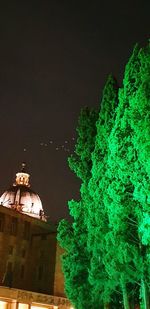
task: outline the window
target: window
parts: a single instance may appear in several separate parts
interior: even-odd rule
[[[17,234],[18,222],[17,218],[12,217],[11,220],[10,230],[10,234],[16,236]]]
[[[25,248],[23,248],[21,254],[22,258],[25,258],[26,252]]]
[[[7,262],[7,271],[12,271],[12,262]]]
[[[43,250],[39,250],[39,258],[42,259],[43,259],[44,255],[44,251]]]
[[[25,278],[24,277],[24,273],[25,269],[24,265],[21,265],[20,276],[21,279]]]
[[[11,244],[8,249],[8,254],[11,255],[13,254],[13,246]]]
[[[30,236],[30,222],[25,221],[24,224],[24,228],[23,235],[24,239],[29,240]]]
[[[43,234],[42,236],[41,234],[41,240],[46,240],[47,239],[47,235]]]
[[[5,219],[5,215],[2,213],[0,213],[0,232],[3,232],[4,230]]]
[[[43,266],[41,264],[38,269],[38,280],[41,280],[43,275]]]
[[[7,264],[5,273],[3,279],[3,285],[5,286],[12,287],[13,273],[12,264],[13,263],[9,262]]]

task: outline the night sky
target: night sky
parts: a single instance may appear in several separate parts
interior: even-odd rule
[[[67,201],[73,198],[78,198],[79,182],[76,177],[69,169],[67,162],[67,157],[73,150],[75,142],[77,122],[80,110],[84,106],[98,107],[104,84],[109,73],[113,73],[121,84],[124,67],[131,53],[134,44],[138,42],[142,45],[146,43],[150,35],[150,1],[146,0],[136,1],[132,0],[124,1],[76,1],[66,0],[16,1],[10,0],[0,6],[0,138],[1,144],[0,167],[0,194],[14,182],[15,174],[20,168],[22,160],[26,162],[28,171],[31,176],[32,187],[40,196],[46,213],[53,222],[68,216]]]

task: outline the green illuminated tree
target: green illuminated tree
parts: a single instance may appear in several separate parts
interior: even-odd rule
[[[112,221],[112,234],[108,236],[108,240],[114,244],[115,252],[115,258],[112,260],[114,268],[114,261],[117,260],[117,269],[121,268],[119,272],[121,285],[123,285],[124,304],[125,308],[129,308],[129,298],[136,285],[136,290],[138,291],[137,284],[141,285],[140,295],[142,300],[141,304],[141,308],[148,309],[149,305],[148,299],[149,289],[149,247],[148,243],[149,227],[148,223],[149,219],[149,166],[149,140],[150,124],[149,119],[150,107],[150,49],[148,45],[145,49],[140,49],[136,46],[130,59],[126,67],[124,79],[123,83],[123,87],[120,91],[119,102],[115,124],[110,137],[109,142],[110,153],[109,158],[109,170],[111,182],[108,188],[109,197],[107,203],[110,225]],[[109,269],[111,264],[109,258],[108,263]],[[135,299],[137,295],[133,295]],[[130,291],[127,287],[130,286]]]
[[[78,134],[77,141],[74,154],[68,159],[70,169],[81,179],[82,183],[86,182],[87,184],[91,175],[91,168],[92,166],[91,155],[93,151],[95,143],[96,127],[96,121],[98,116],[98,112],[96,110],[92,109],[85,108],[81,110],[81,113],[78,121],[77,134]]]
[[[119,91],[119,97],[115,81],[110,75],[104,89],[99,113],[93,110],[84,109],[81,113],[77,130],[78,136],[75,152],[69,159],[69,166],[81,180],[80,192],[81,196],[80,201],[69,201],[69,207],[72,218],[72,224],[64,220],[59,224],[58,238],[65,251],[63,258],[63,264],[67,296],[78,309],[93,308],[107,308],[109,302],[111,309],[117,308],[132,309],[141,298],[141,309],[150,309],[149,299],[150,289],[150,191],[150,44],[145,48],[135,47],[126,67],[122,87]]]
[[[142,308],[149,308],[149,297],[150,275],[149,262],[150,252],[149,248],[150,234],[149,230],[150,226],[150,213],[149,209],[150,205],[150,181],[149,183],[150,175],[150,44],[146,48],[142,48],[138,53],[138,57],[139,68],[135,77],[136,84],[136,88],[134,92],[130,95],[129,99],[130,117],[130,121],[133,133],[132,141],[136,158],[134,165],[133,172],[131,176],[131,180],[134,186],[133,199],[135,202],[135,213],[138,225],[138,232],[140,253],[142,261],[141,288]]]
[[[133,195],[134,187],[131,181],[131,177],[133,170],[135,158],[134,153],[134,148],[132,143],[133,133],[130,122],[129,96],[135,92],[137,79],[136,78],[139,66],[138,63],[138,47],[135,48],[126,68],[125,77],[125,81],[123,87],[119,92],[119,102],[116,114],[115,123],[109,138],[109,146],[108,167],[107,174],[110,180],[107,187],[107,191],[105,195],[105,207],[106,207],[109,219],[109,226],[110,228],[106,236],[106,241],[107,253],[105,259],[105,265],[108,273],[118,284],[117,290],[122,292],[124,308],[129,309],[131,298],[136,296],[134,291],[138,290],[137,282],[139,284],[140,277],[141,261],[139,253],[138,230],[134,211],[135,203],[133,199]],[[128,93],[126,97],[125,93]]]
[[[90,293],[90,285],[87,279],[88,274],[87,271],[89,262],[88,259],[88,255],[86,254],[85,239],[86,239],[85,232],[85,228],[83,224],[83,220],[81,212],[82,206],[80,202],[75,202],[71,202],[71,207],[75,213],[81,214],[81,218],[74,218],[74,222],[73,225],[64,220],[61,222],[58,230],[59,234],[58,235],[58,239],[61,245],[65,250],[65,254],[64,254],[62,259],[63,269],[65,280],[65,290],[68,297],[75,307],[76,308],[90,308],[89,305],[92,308]]]
[[[81,201],[70,201],[69,204],[70,214],[73,218],[73,222],[69,223],[64,220],[60,223],[58,230],[58,239],[61,245],[66,250],[62,260],[65,279],[65,288],[67,296],[77,309],[94,308],[91,296],[91,286],[88,279],[89,257],[87,249],[87,229],[85,221],[86,215],[87,196],[84,189],[86,188],[90,177],[91,163],[91,154],[93,150],[95,141],[96,127],[95,125],[97,117],[97,112],[86,108],[81,111],[77,130],[78,134],[77,142],[74,155],[69,158],[69,166],[81,180]]]
[[[97,306],[102,304],[106,304],[110,302],[112,292],[116,283],[109,279],[108,275],[105,270],[103,259],[105,255],[106,251],[105,244],[105,236],[108,229],[108,219],[106,211],[104,205],[104,199],[105,193],[108,183],[108,177],[106,177],[107,166],[108,152],[108,138],[113,126],[115,115],[115,109],[117,105],[118,101],[118,88],[115,79],[111,76],[109,76],[105,86],[103,92],[100,111],[96,126],[97,128],[97,132],[94,151],[92,155],[92,172],[90,181],[88,186],[91,197],[91,201],[88,206],[87,226],[88,228],[88,249],[90,253],[91,259],[91,266],[89,272],[89,279],[92,286],[93,296],[94,301]]]

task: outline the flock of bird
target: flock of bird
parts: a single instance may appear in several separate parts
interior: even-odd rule
[[[71,140],[66,140],[62,143],[58,144],[56,141],[52,140],[51,140],[48,142],[43,142],[43,141],[39,143],[39,147],[40,145],[41,149],[44,148],[48,148],[49,146],[53,146],[53,149],[57,150],[55,151],[59,151],[61,150],[65,152],[66,152],[70,153],[69,152],[73,150],[71,148],[70,150],[70,146],[72,148],[74,145],[73,144],[75,140],[75,137],[72,137]],[[24,148],[23,151],[26,152],[27,150],[27,148]]]

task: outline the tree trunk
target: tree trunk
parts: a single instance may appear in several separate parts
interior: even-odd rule
[[[124,309],[130,309],[130,307],[128,297],[126,286],[125,281],[122,275],[121,277],[121,286],[123,295],[123,299]]]
[[[105,303],[104,305],[104,309],[110,309],[110,304],[109,303]]]
[[[145,309],[149,309],[149,305],[148,294],[147,287],[144,280],[142,278],[141,283],[141,290],[142,304],[142,308]]]

